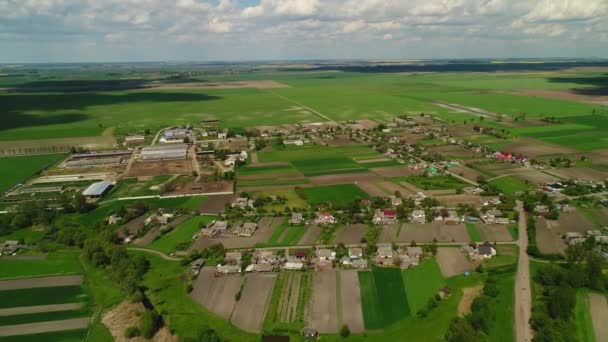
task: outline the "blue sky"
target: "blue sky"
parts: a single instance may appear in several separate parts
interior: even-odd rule
[[[471,58],[542,57],[608,57],[608,0],[239,0],[0,0],[0,62],[151,61],[178,60],[362,59]]]

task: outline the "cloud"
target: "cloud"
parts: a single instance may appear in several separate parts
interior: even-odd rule
[[[560,21],[583,20],[598,17],[606,14],[608,6],[608,2],[605,0],[541,0],[524,18],[528,21],[534,22],[547,21]]]

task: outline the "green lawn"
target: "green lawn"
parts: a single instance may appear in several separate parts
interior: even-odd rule
[[[0,279],[4,279],[52,275],[75,274],[82,272],[78,258],[80,253],[76,251],[62,251],[49,253],[45,259],[41,260],[24,260],[12,259],[9,257],[4,257],[0,258]]]
[[[429,299],[436,295],[441,288],[445,285],[445,282],[438,265],[435,259],[434,259],[421,262],[419,266],[402,272],[402,276],[405,288],[405,292],[407,297],[407,301],[411,312],[414,313],[418,312],[421,308],[425,307]]]
[[[516,223],[512,223],[507,226],[507,228],[511,236],[514,241],[518,240],[519,236],[518,228],[518,224]]]
[[[307,227],[303,225],[295,225],[293,226],[288,223],[284,223],[277,227],[266,243],[257,244],[257,247],[291,246],[296,245],[299,241],[306,232],[307,231]]]
[[[360,285],[363,314],[364,321],[366,329],[370,330],[381,329],[399,321],[410,314],[410,310],[404,287],[404,282],[399,269],[393,268],[384,268],[374,267],[371,271],[358,273]]]
[[[481,241],[483,240],[481,236],[481,234],[477,226],[477,224],[471,223],[466,223],[465,226],[471,241]]]
[[[8,190],[17,184],[23,182],[40,171],[58,161],[65,156],[63,154],[45,154],[41,155],[36,155],[13,157],[0,157],[0,193]]]
[[[515,278],[515,268],[513,267],[510,271],[506,270],[502,271],[497,277],[497,286],[499,294],[494,300],[492,305],[495,309],[493,319],[490,324],[489,341],[494,342],[510,342],[515,340],[514,331],[514,304],[515,300],[514,296]]]
[[[163,235],[162,236],[146,247],[148,248],[160,251],[167,254],[174,252],[179,244],[185,242],[190,243],[193,241],[192,236],[203,226],[217,218],[214,216],[196,216],[178,225],[171,231]]]
[[[147,181],[139,182],[137,178],[129,178],[118,181],[117,185],[113,188],[108,196],[106,196],[105,200],[123,197],[131,197],[142,196],[157,195],[161,195],[161,189],[153,190],[149,188],[154,187],[158,187],[173,177],[168,175],[164,175],[162,176],[156,176]]]
[[[495,186],[502,192],[507,195],[511,195],[516,192],[523,192],[529,190],[531,190],[534,186],[526,183],[518,177],[512,176],[506,176],[508,177],[503,177],[490,181],[489,183]]]
[[[11,240],[16,240],[23,241],[24,244],[29,245],[36,245],[40,240],[44,238],[44,237],[48,231],[48,229],[41,228],[37,227],[38,228],[26,228],[15,231],[8,235],[0,236],[0,241]]]
[[[369,198],[369,195],[356,185],[352,184],[342,184],[338,185],[320,186],[309,188],[305,188],[304,191],[307,197],[307,201],[312,205],[317,205],[325,203],[334,203],[340,205],[347,205],[354,202],[357,199],[364,199]]]

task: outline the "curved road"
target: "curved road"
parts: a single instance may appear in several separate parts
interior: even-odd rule
[[[523,209],[523,205],[521,201],[517,201],[517,205],[516,209],[519,213],[519,238],[518,242],[519,250],[518,266],[515,285],[515,320],[516,342],[531,342],[533,334],[529,322],[531,315],[531,305],[532,301],[530,285],[530,281],[529,258],[526,250],[528,245],[526,218],[526,214]]]
[[[157,255],[161,257],[163,259],[170,261],[181,261],[181,258],[173,257],[169,256],[162,252],[155,250],[147,249],[145,248],[131,247],[126,248],[129,250],[145,252]]]

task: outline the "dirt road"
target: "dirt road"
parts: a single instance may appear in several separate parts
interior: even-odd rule
[[[521,342],[527,342],[532,340],[532,331],[529,322],[531,315],[531,301],[532,303],[530,284],[530,280],[529,259],[526,251],[528,243],[526,220],[526,215],[523,209],[523,205],[521,201],[517,201],[517,205],[516,209],[519,213],[519,239],[518,243],[519,249],[518,268],[516,277],[515,292],[515,319],[516,341]]]

